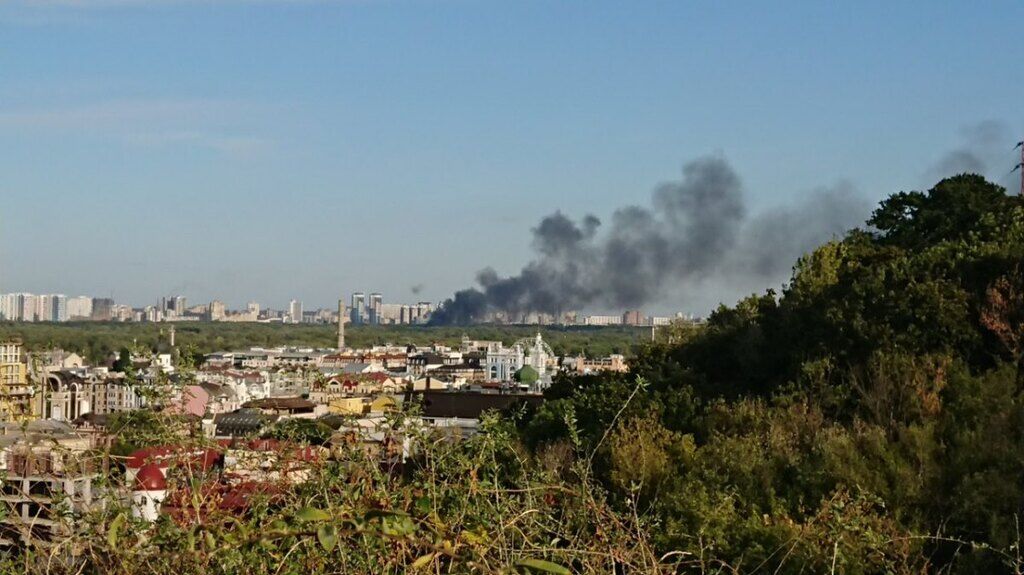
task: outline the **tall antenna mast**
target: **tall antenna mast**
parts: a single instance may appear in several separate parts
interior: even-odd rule
[[[1015,150],[1020,149],[1020,161],[1015,166],[1011,172],[1020,171],[1021,180],[1020,195],[1022,197],[1024,197],[1024,141],[1021,141],[1016,144]]]

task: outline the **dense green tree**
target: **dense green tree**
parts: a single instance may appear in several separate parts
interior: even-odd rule
[[[117,357],[112,366],[113,371],[123,373],[130,371],[133,366],[130,349],[126,347],[122,347],[119,352]]]
[[[726,565],[738,572],[951,573],[1021,573],[1019,521],[1024,507],[1024,376],[1024,200],[972,174],[943,180],[927,192],[898,193],[882,202],[864,228],[821,246],[796,262],[790,283],[778,294],[770,291],[717,309],[700,328],[670,329],[655,341],[639,346],[630,360],[632,373],[558,381],[534,419],[521,425],[528,444],[542,450],[567,438],[594,449],[594,468],[616,502],[626,507],[640,503],[656,524],[655,537],[662,548],[701,556],[707,566]],[[643,395],[631,395],[633,377],[640,375],[648,382]]]
[[[330,440],[333,430],[330,426],[321,421],[309,419],[297,419],[293,418],[282,421],[273,426],[267,433],[267,437],[282,440],[319,446],[324,445]]]

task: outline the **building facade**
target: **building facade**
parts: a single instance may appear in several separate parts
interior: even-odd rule
[[[4,342],[0,342],[0,421],[25,421],[33,418],[32,400],[33,391],[28,381],[28,370],[23,356],[21,342],[14,340]]]
[[[289,304],[289,318],[291,323],[303,323],[303,306],[301,301],[295,300],[291,300]]]

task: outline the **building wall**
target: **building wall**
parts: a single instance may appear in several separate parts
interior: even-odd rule
[[[0,342],[0,421],[22,421],[32,419],[31,390],[28,384],[27,373],[27,367],[22,357],[22,347],[20,343],[12,341]]]
[[[84,296],[78,296],[80,297],[69,298],[67,305],[67,312],[70,319],[88,319],[92,316],[93,302],[92,298]]]

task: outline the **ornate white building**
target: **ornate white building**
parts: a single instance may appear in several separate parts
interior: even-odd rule
[[[548,366],[556,359],[551,347],[544,341],[539,333],[533,338],[526,338],[518,341],[511,347],[505,347],[499,342],[489,342],[485,362],[485,376],[491,381],[512,382],[516,373],[525,366],[530,365],[540,377],[541,382],[550,381],[552,369]]]
[[[36,398],[41,418],[63,421],[70,421],[89,413],[103,414],[138,409],[146,404],[144,398],[138,394],[133,386],[121,379],[100,373],[92,373],[80,375],[67,371],[60,371],[45,374],[45,385]]]

